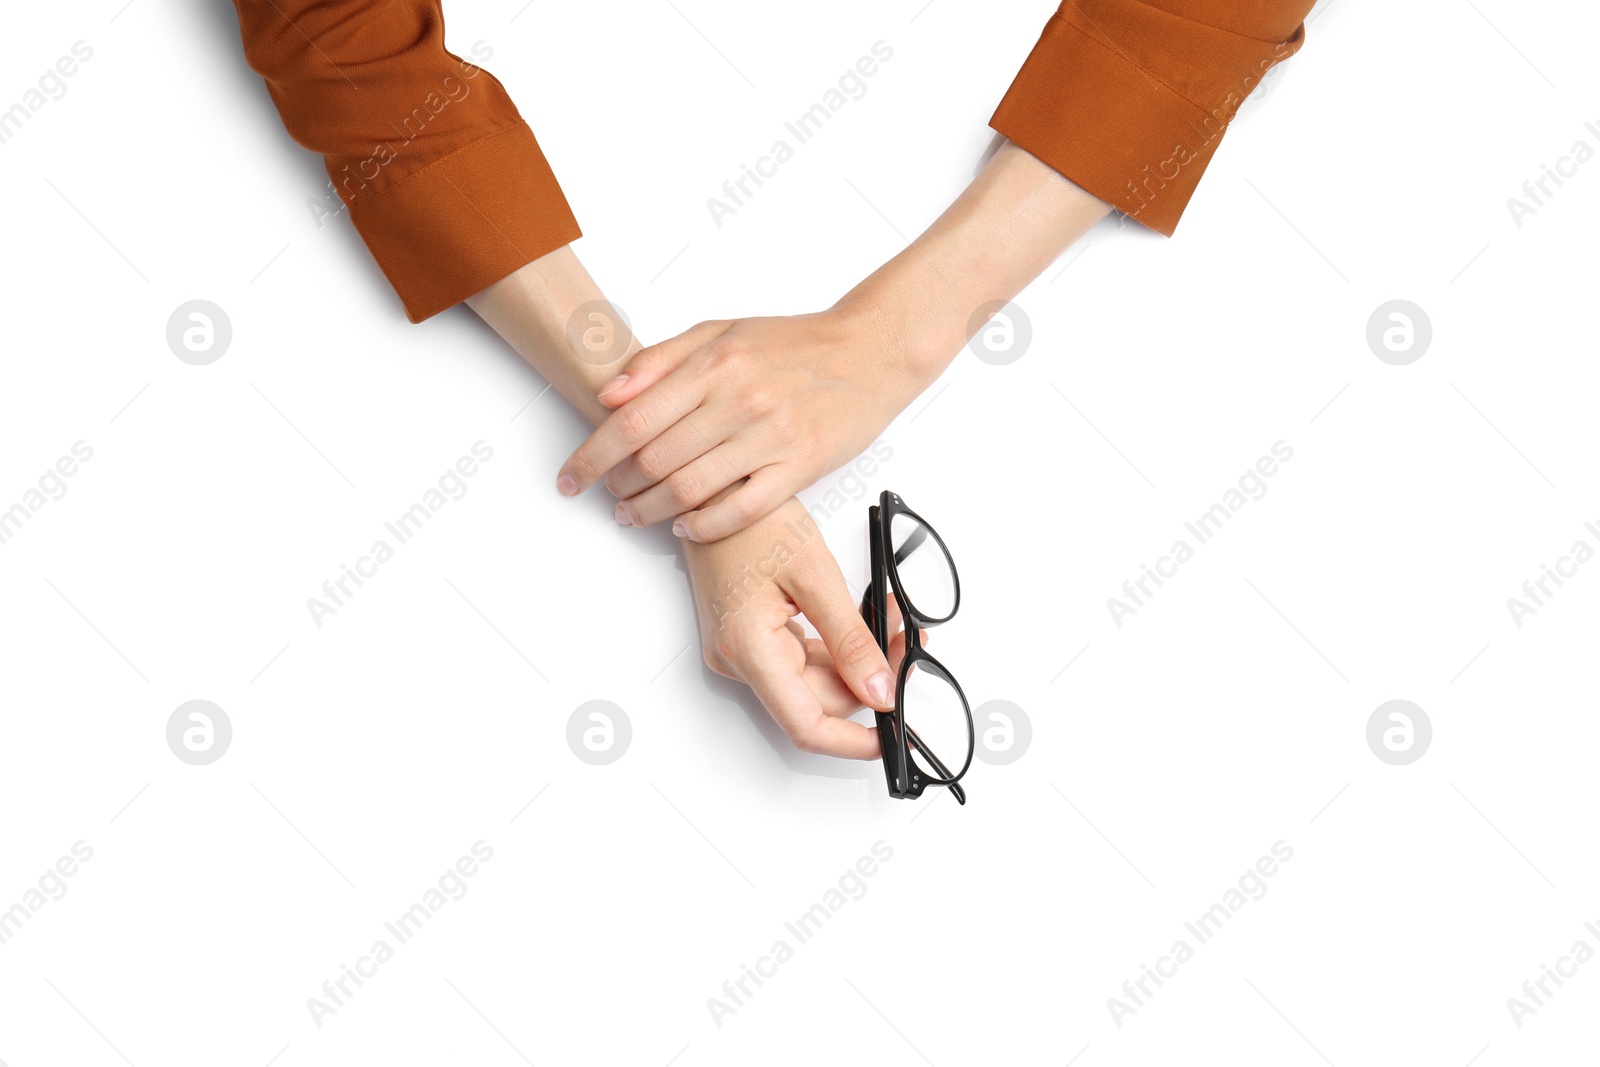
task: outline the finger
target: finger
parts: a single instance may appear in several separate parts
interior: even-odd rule
[[[815,638],[803,638],[804,631],[791,621],[790,630],[804,639],[807,655],[807,666],[821,667],[833,670],[833,659],[824,642]],[[892,674],[897,674],[906,650],[906,640],[904,632],[894,634],[890,641],[887,657]],[[927,640],[927,630],[921,631],[924,645]],[[861,704],[857,701],[855,706],[859,708]],[[851,700],[855,699],[852,693]]]
[[[888,600],[888,627],[890,633],[899,633],[903,631],[904,625],[904,620],[900,606],[898,597],[893,595],[891,590]]]
[[[834,718],[849,718],[862,710],[863,705],[831,667],[808,666],[805,675],[808,684],[817,695],[824,714]]]
[[[852,721],[826,715],[819,695],[807,678],[803,648],[785,626],[779,626],[753,634],[741,649],[740,662],[734,666],[795,745],[802,750],[844,758],[869,760],[878,758],[881,753],[875,731]]]
[[[861,710],[862,704],[841,680],[833,668],[831,655],[821,640],[806,636],[804,628],[792,618],[787,624],[787,628],[804,646],[806,653],[804,676],[808,684],[817,695],[824,714],[837,717],[848,717]]]
[[[823,714],[814,721],[804,736],[790,737],[802,750],[846,759],[877,760],[882,756],[876,729],[846,718]]]
[[[826,691],[814,680],[813,687],[822,699],[825,713],[832,715],[848,717],[862,709],[863,704],[844,683],[834,668],[832,658],[821,641],[813,639],[807,643],[808,652],[807,661],[808,668],[823,668],[832,677],[834,685]],[[906,651],[906,641],[904,633],[898,633],[891,639],[887,657],[890,665],[891,674],[897,677]]]
[[[629,360],[622,373],[601,387],[598,398],[604,406],[615,408],[627,403],[664,378],[697,350],[714,339],[727,329],[729,321],[701,322],[675,337],[642,349]]]
[[[904,626],[904,620],[898,597],[894,595],[891,587],[888,593],[887,631],[892,635],[901,631]]]
[[[557,486],[562,495],[573,496],[589,488],[617,464],[693,413],[704,397],[705,384],[687,377],[680,378],[669,375],[666,380],[612,413],[569,457],[558,472]]]
[[[634,497],[652,487],[725,442],[726,438],[720,427],[708,426],[702,409],[693,419],[681,420],[652,441],[615,466],[605,479],[608,490],[619,499]]]
[[[890,641],[887,657],[892,674],[897,675],[906,652],[907,641],[905,632],[901,631],[895,634]]]
[[[625,525],[649,525],[672,518],[703,503],[711,497],[743,478],[747,472],[735,464],[726,446],[719,446],[669,475],[658,484],[617,505],[617,518]]]
[[[820,639],[805,637],[803,628],[798,628],[798,624],[791,621],[790,627],[801,637],[804,642],[807,654],[806,665],[832,669],[832,658],[825,645]]]
[[[850,717],[862,709],[863,705],[849,689],[833,668],[833,662],[824,642],[818,639],[805,637],[803,628],[792,619],[787,627],[802,640],[806,649],[806,667],[805,676],[809,685],[817,695],[825,714],[837,717]]]
[[[673,533],[696,542],[709,543],[737,533],[770,514],[804,486],[794,484],[787,464],[771,464],[750,473],[744,486],[724,499],[704,509],[680,514]]]
[[[630,455],[614,466],[604,479],[606,489],[615,497],[622,499],[641,491],[652,483],[638,472],[636,456]]]
[[[835,669],[851,690],[866,706],[886,710],[893,706],[893,680],[887,659],[858,611],[835,560],[824,551],[800,556],[778,572],[777,579],[815,627],[833,657]]]

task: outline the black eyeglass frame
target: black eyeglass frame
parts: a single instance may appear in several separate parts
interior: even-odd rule
[[[906,651],[898,672],[893,711],[875,713],[889,794],[896,799],[916,799],[930,785],[946,785],[959,804],[966,804],[965,792],[958,782],[970,768],[975,748],[975,723],[964,691],[949,670],[923,647],[919,630],[949,621],[960,608],[960,583],[953,557],[937,531],[892,491],[884,490],[877,505],[869,507],[869,543],[872,579],[860,609],[880,648],[887,653],[890,636],[885,592],[892,590],[900,606],[904,626]],[[913,666],[938,676],[954,690],[961,702],[967,720],[968,740],[966,760],[954,774],[904,721],[903,709],[906,684]],[[920,613],[903,586],[897,566],[930,537],[935,541],[950,568],[954,594],[950,611],[939,618]],[[896,553],[892,544],[893,520],[901,515],[917,523],[917,530]],[[914,750],[934,770],[931,774],[911,758]]]

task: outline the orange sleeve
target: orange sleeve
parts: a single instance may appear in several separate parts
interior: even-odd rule
[[[262,76],[292,138],[324,156],[329,175],[355,227],[402,300],[409,319],[416,323],[457,303],[582,234],[542,150],[498,79],[445,50],[440,0],[235,0],[247,61]]]
[[[990,120],[993,128],[1086,190],[1154,230],[1170,236],[1238,108],[1270,68],[1298,51],[1304,39],[1303,20],[1315,0],[1064,0]]]

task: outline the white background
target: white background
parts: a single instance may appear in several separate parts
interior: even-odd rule
[[[617,529],[602,498],[559,499],[553,474],[584,428],[537,376],[462,307],[412,327],[344,217],[316,226],[322,165],[285,135],[226,4],[102,1],[18,7],[0,44],[0,107],[10,107],[78,39],[94,55],[0,152],[5,241],[0,507],[13,505],[80,439],[94,455],[0,552],[4,661],[0,909],[12,906],[80,839],[94,854],[0,951],[0,1060],[7,1064],[635,1063],[1469,1064],[1574,1062],[1592,1049],[1600,963],[1586,965],[1518,1028],[1505,1003],[1600,921],[1593,661],[1600,564],[1590,564],[1518,628],[1505,603],[1599,521],[1594,304],[1600,161],[1587,164],[1519,228],[1505,202],[1600,122],[1593,7],[1486,0],[1320,6],[1303,49],[1244,110],[1172,241],[1108,219],[1018,299],[1034,326],[1030,350],[1005,367],[967,355],[884,436],[894,455],[875,475],[938,525],[962,567],[963,610],[935,642],[975,703],[1011,700],[1032,720],[1032,746],[1011,766],[973,765],[969,805],[888,800],[879,768],[796,755],[748,694],[701,667],[687,583],[669,536]],[[451,48],[481,43],[547,152],[587,233],[578,252],[648,342],[710,317],[817,310],[897,251],[964,186],[991,136],[984,125],[1054,5],[937,0],[571,4],[449,1]],[[480,439],[495,455],[428,527],[319,630],[305,604]],[[830,125],[719,230],[704,204],[881,39],[895,54]],[[1294,457],[1139,613],[1115,625],[1105,604],[1280,439]],[[494,858],[336,1014],[314,1023],[306,1005],[480,839]],[[1107,1005],[1280,839],[1294,856],[1155,996],[1117,1026]],[[894,856],[720,1028],[706,1006],[880,839]],[[235,733],[221,761],[194,768],[167,749],[167,717],[192,698],[224,707]],[[200,297],[226,309],[234,340],[211,366],[180,363],[164,339],[172,309]],[[634,740],[611,766],[580,763],[564,741],[572,709],[599,698],[626,709]],[[1426,709],[1434,740],[1417,763],[1391,767],[1367,749],[1368,716],[1397,697]],[[1364,339],[1372,310],[1397,297],[1426,309],[1434,340],[1415,364],[1382,363]],[[851,582],[864,580],[865,493],[823,527]]]

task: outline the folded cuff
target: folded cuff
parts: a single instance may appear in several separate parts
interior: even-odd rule
[[[1244,41],[1250,60],[1226,65],[1238,73],[1238,86],[1216,95],[1210,110],[1199,106],[1134,61],[1071,4],[1064,7],[1050,22],[992,118],[990,126],[1090,193],[1155,231],[1170,237],[1238,107],[1270,67],[1299,47],[1299,35],[1280,46],[1260,41]]]
[[[526,122],[520,121],[468,144],[385,189],[364,198],[358,189],[348,200],[351,221],[399,296],[412,323],[420,322],[493,284],[530,262],[580,237],[582,233],[547,161]],[[348,176],[334,174],[336,184]]]

